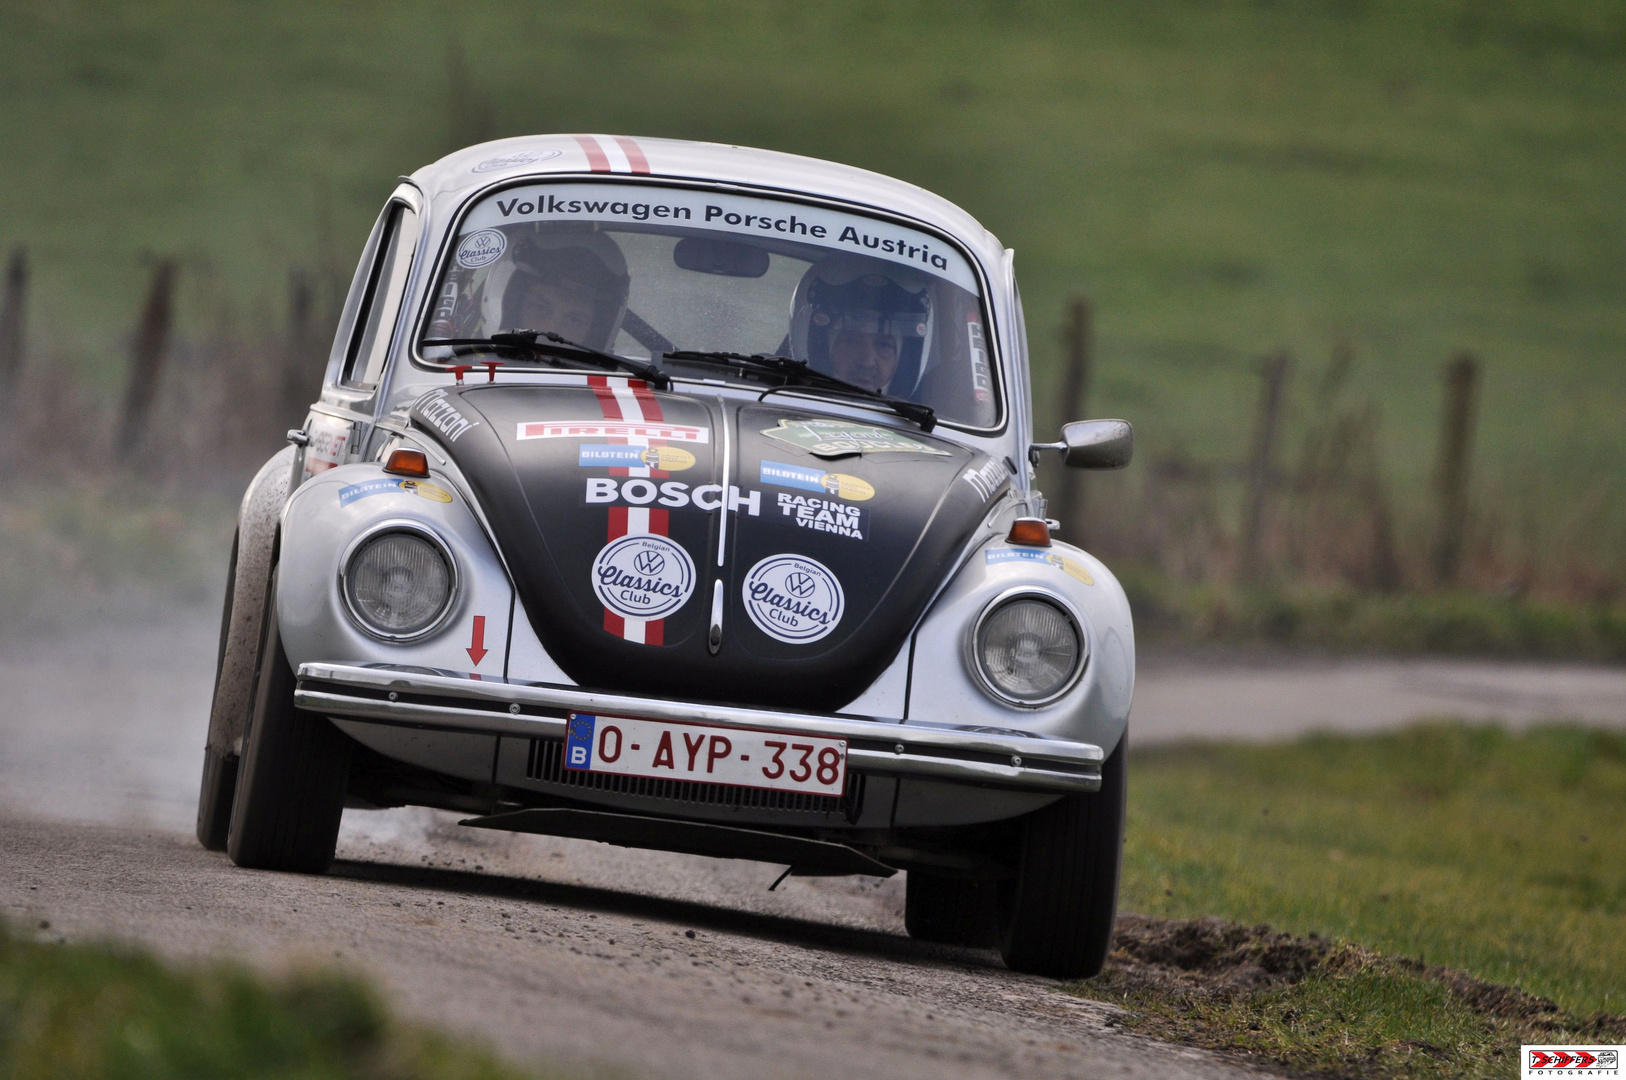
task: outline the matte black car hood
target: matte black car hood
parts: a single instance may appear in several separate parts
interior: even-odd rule
[[[725,702],[831,710],[852,701],[891,662],[962,547],[1011,478],[1006,464],[964,446],[908,428],[843,419],[797,405],[651,391],[636,380],[592,376],[587,386],[481,385],[434,391],[413,405],[412,420],[441,444],[463,472],[486,513],[538,638],[567,674],[583,686]],[[714,608],[722,628],[713,642]]]

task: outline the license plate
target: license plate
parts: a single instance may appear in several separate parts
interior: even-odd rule
[[[847,742],[839,739],[621,717],[571,713],[563,762],[568,769],[839,796],[844,789]]]

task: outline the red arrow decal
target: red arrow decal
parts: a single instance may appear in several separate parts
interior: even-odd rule
[[[484,639],[486,616],[474,616],[471,646],[466,650],[473,664],[477,666],[488,652],[483,643]]]

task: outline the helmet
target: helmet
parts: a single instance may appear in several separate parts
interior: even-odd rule
[[[895,335],[899,350],[899,362],[888,391],[907,397],[917,386],[932,324],[928,277],[910,268],[859,255],[839,253],[816,262],[804,274],[793,296],[789,344],[792,356],[825,373],[833,373],[829,346],[835,334],[842,329]]]
[[[507,228],[508,246],[506,256],[487,274],[480,301],[483,326],[486,332],[529,328],[519,325],[519,311],[527,290],[538,284],[558,285],[591,298],[594,314],[591,331],[581,344],[600,349],[611,349],[626,310],[630,281],[625,257],[614,240],[589,225],[551,223]]]

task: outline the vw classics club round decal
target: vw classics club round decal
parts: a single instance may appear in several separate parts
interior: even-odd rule
[[[666,537],[650,534],[635,534],[621,537],[611,542],[600,551],[592,564],[592,583],[597,596],[604,607],[622,617],[649,620],[664,618],[684,605],[695,590],[696,571],[690,555],[679,545]]]
[[[819,562],[799,555],[784,554],[766,557],[751,568],[743,584],[743,600],[750,618],[761,631],[779,641],[794,644],[809,644],[830,634],[841,619],[844,608],[844,591],[835,576]]]

